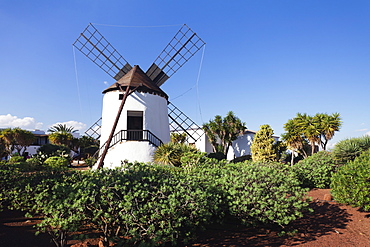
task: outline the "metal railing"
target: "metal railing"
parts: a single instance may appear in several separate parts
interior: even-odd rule
[[[162,143],[162,141],[152,133],[148,130],[121,130],[114,135],[111,143],[110,146],[111,147],[124,140],[129,141],[146,141],[155,146],[156,147],[160,146]]]
[[[157,147],[164,143],[161,140],[148,130],[121,130],[114,135],[109,147],[110,148],[122,141],[146,141],[155,146],[156,147]],[[100,158],[100,150],[104,148],[106,144],[105,142],[96,153],[96,154],[93,155],[98,159]]]

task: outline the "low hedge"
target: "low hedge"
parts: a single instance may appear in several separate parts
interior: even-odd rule
[[[229,164],[210,159],[195,166],[186,166],[186,168],[139,164],[129,164],[124,168],[111,170],[105,169],[97,171],[68,171],[54,170],[30,173],[22,173],[15,171],[0,171],[18,177],[18,181],[11,186],[9,181],[2,181],[0,185],[5,185],[2,193],[13,207],[44,216],[44,220],[38,225],[40,231],[49,232],[57,246],[65,246],[68,231],[74,231],[86,225],[100,233],[105,245],[111,240],[121,245],[141,245],[152,246],[168,244],[177,245],[179,240],[183,241],[191,239],[196,231],[217,220],[222,220],[226,214],[239,219],[246,224],[267,223],[283,226],[302,216],[302,212],[307,209],[308,203],[303,199],[307,190],[302,188],[289,167],[278,164],[246,163]]]

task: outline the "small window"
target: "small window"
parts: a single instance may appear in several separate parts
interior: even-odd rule
[[[123,100],[123,94],[119,94],[119,100]]]

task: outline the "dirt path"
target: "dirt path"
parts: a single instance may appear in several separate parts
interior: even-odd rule
[[[314,199],[311,206],[315,211],[310,214],[306,214],[303,218],[296,221],[289,227],[289,230],[295,229],[298,231],[292,236],[279,236],[277,231],[265,228],[248,228],[231,223],[220,226],[212,226],[206,231],[201,233],[197,240],[192,243],[183,246],[215,247],[228,246],[279,246],[334,247],[363,247],[370,246],[370,212],[360,212],[357,208],[341,205],[333,201],[324,201],[325,196],[330,194],[330,190],[313,190],[308,194]],[[34,235],[35,231],[32,227],[39,219],[30,219],[22,217],[21,212],[7,210],[0,213],[0,247],[50,247],[54,246],[47,234]],[[87,246],[87,245],[75,240],[68,242],[70,246]],[[90,246],[97,246],[97,240],[90,240]]]

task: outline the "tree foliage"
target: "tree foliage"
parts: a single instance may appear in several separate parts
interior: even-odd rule
[[[4,143],[5,152],[9,154],[16,150],[20,155],[24,155],[25,149],[29,146],[34,142],[36,138],[33,134],[32,132],[18,128],[10,129],[12,128],[7,128],[0,133],[0,137],[2,140],[3,145]]]
[[[52,144],[59,145],[63,145],[69,147],[72,145],[72,140],[74,139],[72,134],[67,132],[53,132],[48,136],[49,140]]]
[[[339,113],[334,113],[330,115],[325,113],[318,113],[313,116],[307,114],[297,113],[296,117],[288,120],[288,121],[284,126],[284,130],[286,131],[282,136],[283,140],[287,143],[288,148],[292,151],[293,155],[296,152],[302,154],[306,159],[307,153],[305,149],[306,143],[310,143],[311,155],[315,153],[317,150],[316,146],[319,145],[324,150],[326,150],[328,141],[332,139],[336,131],[340,131],[339,130],[342,124],[341,118]]]
[[[54,133],[55,132],[59,132],[74,133],[78,131],[79,130],[75,130],[74,127],[70,126],[68,126],[65,124],[58,124],[53,126],[48,129],[48,132]]]
[[[208,137],[211,144],[214,152],[221,152],[226,156],[229,148],[234,140],[236,140],[239,135],[244,131],[245,131],[246,127],[245,123],[240,120],[232,111],[227,113],[226,117],[222,118],[220,115],[216,115],[214,119],[203,125],[203,129]]]
[[[31,145],[35,140],[36,138],[32,132],[18,128],[14,128],[13,130],[14,134],[15,144],[15,148],[19,154],[24,155],[24,153],[27,147]]]
[[[275,143],[275,139],[273,137],[273,131],[271,127],[267,124],[260,126],[260,130],[256,133],[253,139],[253,142],[251,146],[252,158],[253,161],[277,161],[277,155],[274,143]]]
[[[0,161],[1,159],[1,158],[6,157],[9,153],[8,154],[8,150],[5,140],[2,138],[1,133],[0,131]]]
[[[79,143],[80,151],[81,155],[85,158],[90,158],[98,151],[99,147],[99,141],[91,137],[87,136],[83,136],[79,139]]]
[[[170,139],[171,137],[171,142],[176,143],[185,143],[187,135],[184,131],[184,133],[171,133]]]

